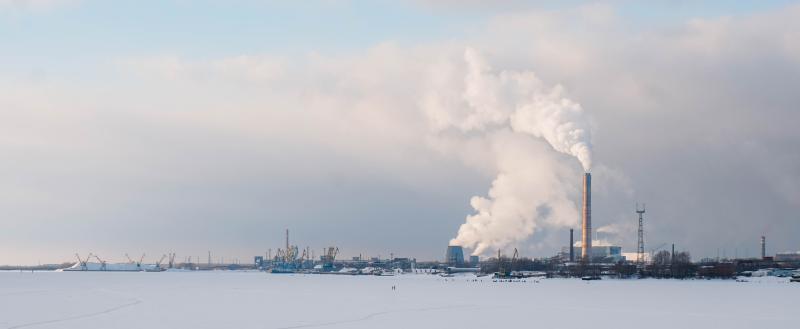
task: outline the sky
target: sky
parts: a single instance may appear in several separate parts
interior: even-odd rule
[[[290,229],[292,242],[319,252],[326,246],[338,246],[343,256],[415,257],[420,260],[443,259],[447,243],[458,243],[483,256],[516,248],[526,257],[552,256],[567,243],[569,227],[578,230],[581,177],[586,168],[593,174],[593,222],[598,240],[633,251],[636,244],[636,203],[646,203],[645,240],[647,251],[674,243],[694,257],[757,256],[760,236],[767,236],[767,253],[800,249],[800,133],[797,129],[800,76],[800,4],[790,1],[346,1],[152,1],[0,0],[0,264],[56,263],[92,252],[111,261],[123,261],[126,253],[156,260],[164,253],[240,260],[244,262],[283,245],[284,229]]]

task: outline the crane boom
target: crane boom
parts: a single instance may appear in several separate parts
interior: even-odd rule
[[[163,261],[167,256],[165,253],[157,263],[156,261],[156,267],[160,267],[160,266]]]
[[[514,265],[518,259],[518,252],[517,248],[514,248],[514,252],[512,256],[511,263],[511,269],[509,270],[514,270]]]
[[[98,255],[94,255],[95,258],[100,262],[101,266],[100,270],[103,271],[107,270],[106,261],[102,260]]]

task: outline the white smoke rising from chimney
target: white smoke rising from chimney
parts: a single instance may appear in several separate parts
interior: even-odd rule
[[[529,133],[537,137],[543,138],[556,150],[576,157],[582,164],[584,171],[589,172],[591,168],[591,148],[589,132],[583,120],[583,111],[580,105],[568,99],[563,96],[563,87],[558,85],[543,95],[535,95],[529,103],[520,106],[511,116],[511,125],[514,131]]]
[[[473,254],[478,254],[524,240],[529,237],[542,225],[558,227],[573,225],[578,218],[577,208],[571,197],[577,194],[575,183],[580,175],[563,162],[552,150],[576,157],[587,173],[591,167],[591,139],[589,125],[579,104],[567,98],[562,86],[547,87],[532,71],[495,71],[474,49],[465,49],[463,63],[445,62],[432,73],[433,87],[422,103],[434,132],[443,134],[455,127],[465,140],[485,139],[490,149],[489,155],[497,172],[487,197],[474,196],[470,202],[476,213],[467,217],[451,244],[473,249]]]

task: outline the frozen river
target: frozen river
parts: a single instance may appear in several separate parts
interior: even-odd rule
[[[588,282],[572,279],[547,279],[523,282],[499,283],[487,278],[462,277],[444,278],[427,275],[409,275],[390,277],[311,275],[273,275],[255,272],[74,273],[44,272],[0,272],[0,328],[372,328],[498,328],[503,325],[524,328],[697,328],[788,328],[795,323],[800,284],[789,283],[784,279],[766,278],[751,282],[689,280],[607,280]]]

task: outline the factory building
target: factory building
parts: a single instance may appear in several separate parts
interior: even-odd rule
[[[480,265],[479,262],[479,256],[475,255],[473,255],[469,257],[470,266],[474,267],[478,267]]]
[[[622,250],[620,246],[611,246],[596,245],[587,250],[587,252],[590,252],[590,261],[594,262],[605,263],[615,263],[621,261],[625,261],[626,259],[622,254]],[[570,257],[570,252],[571,248],[568,246],[564,246],[566,247],[562,247],[560,257],[563,259],[568,260]]]
[[[780,253],[776,253],[774,260],[776,261],[783,262],[800,262],[800,252],[778,252]]]
[[[464,257],[463,248],[460,246],[449,246],[448,245],[445,260],[449,266],[462,267],[464,266]]]

